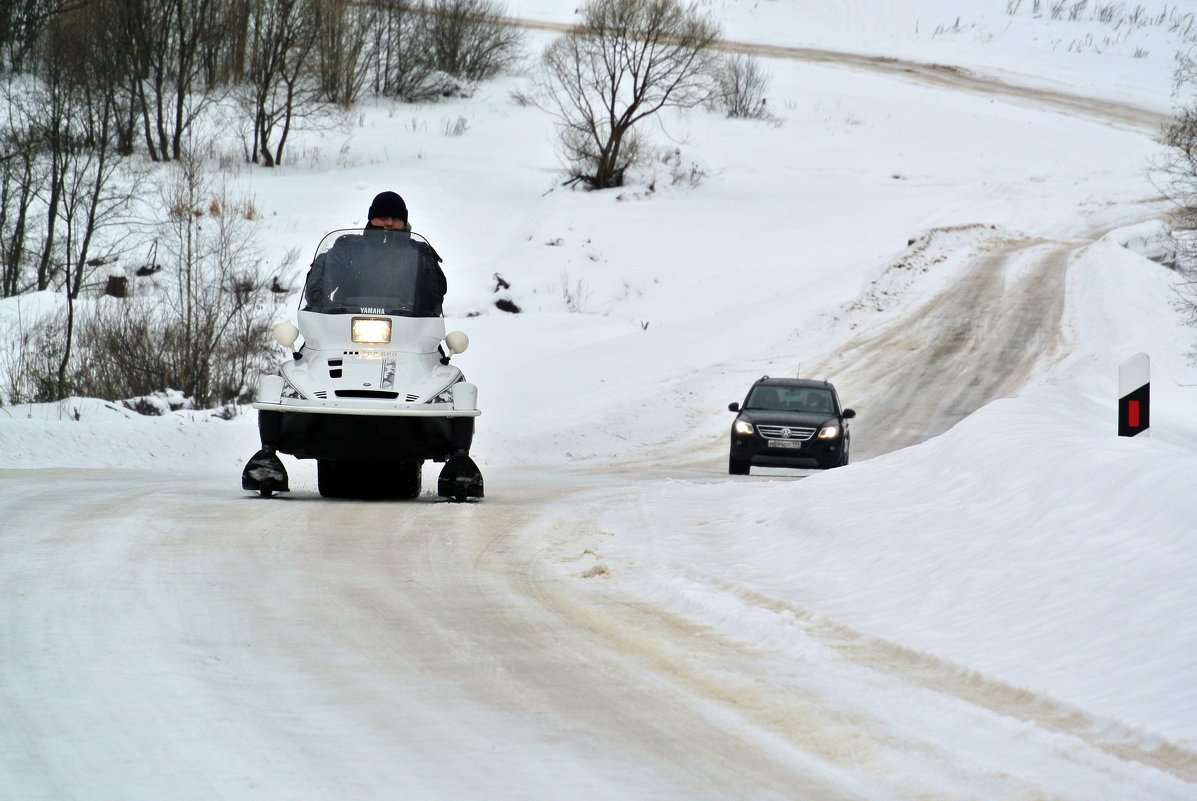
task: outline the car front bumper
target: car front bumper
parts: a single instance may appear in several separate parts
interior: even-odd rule
[[[746,462],[754,466],[771,467],[795,467],[828,468],[841,464],[842,438],[823,440],[815,438],[801,441],[795,440],[783,440],[793,444],[785,446],[769,445],[769,442],[776,442],[756,435],[733,435],[731,439],[730,458]]]

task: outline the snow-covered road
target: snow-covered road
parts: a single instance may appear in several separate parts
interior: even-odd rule
[[[480,504],[328,502],[308,490],[268,502],[229,493],[216,476],[158,476],[128,472],[5,471],[0,573],[6,613],[0,636],[0,692],[8,730],[0,760],[6,797],[18,799],[411,798],[697,799],[978,798],[1182,798],[1188,786],[1168,774],[1142,771],[1144,753],[1122,752],[1050,702],[957,677],[916,653],[885,649],[825,624],[769,645],[737,640],[712,624],[677,616],[627,593],[587,542],[606,535],[585,522],[597,508],[619,504],[633,518],[653,490],[634,474],[597,495],[584,475],[562,477],[546,491],[544,477],[529,472],[497,480],[492,499]],[[770,599],[745,595],[743,603],[769,606]]]
[[[882,330],[858,335],[812,369],[812,375],[837,375],[840,391],[869,412],[854,424],[858,457],[874,456],[917,444],[941,433],[994,399],[1015,396],[1033,376],[1044,371],[1066,353],[1066,343],[1061,330],[1068,262],[1079,244],[1004,238],[985,231],[974,248],[965,249],[966,265],[952,286]],[[918,268],[901,262],[905,269]]]

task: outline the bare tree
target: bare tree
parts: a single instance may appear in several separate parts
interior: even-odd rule
[[[250,17],[252,0],[217,0],[217,11],[211,25],[206,28],[204,38],[200,46],[200,68],[199,73],[202,77],[202,85],[206,90],[240,83],[246,76],[250,29]]]
[[[49,28],[49,45],[53,52],[65,54],[47,63],[44,82],[64,94],[65,134],[47,154],[61,165],[55,172],[60,176],[61,196],[57,225],[63,230],[67,293],[74,299],[85,281],[90,277],[88,268],[110,260],[122,235],[101,237],[101,233],[123,220],[123,215],[138,190],[139,172],[127,167],[118,146],[117,122],[120,111],[118,86],[110,81],[113,67],[102,44],[92,36],[95,19],[89,8],[60,14]]]
[[[1176,247],[1175,266],[1184,280],[1177,290],[1176,306],[1188,325],[1197,328],[1197,100],[1191,100],[1180,107],[1175,117],[1164,126],[1160,140],[1166,149],[1151,167],[1151,178],[1173,207],[1171,219]],[[1178,96],[1197,88],[1197,59],[1192,52],[1177,55],[1177,66],[1174,76],[1174,94]],[[1188,355],[1197,363],[1197,345]]]
[[[375,26],[379,13],[378,8],[353,0],[313,0],[315,16],[314,26],[317,34],[316,45],[316,72],[321,97],[326,101],[346,108],[358,99],[366,84],[369,75],[368,44],[370,40],[369,33]]]
[[[0,256],[3,260],[3,295],[34,289],[43,290],[59,282],[73,301],[95,262],[105,259],[95,254],[96,234],[127,204],[128,196],[112,192],[119,157],[116,150],[117,87],[109,81],[112,75],[105,48],[95,35],[94,8],[60,9],[45,28],[38,50],[42,58],[35,74],[8,77],[4,86],[5,112],[0,130],[0,162]]]
[[[222,15],[229,10],[229,0],[103,0],[114,21],[115,38],[109,45],[124,57],[132,103],[137,112],[150,158],[156,162],[180,158],[185,135],[206,106],[215,100],[210,87],[204,85],[209,65],[204,56],[215,40],[217,31],[225,30]]]
[[[315,80],[309,80],[308,61],[317,40],[317,25],[312,4],[307,0],[253,0],[249,19],[250,29],[247,86],[250,92],[249,102],[254,118],[253,144],[250,150],[250,160],[271,167],[281,163],[283,151],[295,116],[304,114],[311,105],[318,102],[319,88]]]
[[[44,183],[37,193],[44,222],[41,250],[36,259],[36,289],[40,291],[49,288],[57,266],[59,206],[62,200],[65,170],[68,164],[72,136],[69,128],[71,121],[71,102],[69,89],[63,79],[63,71],[52,65],[46,75],[46,80],[34,80],[26,91],[26,124],[44,167]]]
[[[53,16],[65,10],[82,5],[87,0],[4,0],[0,5],[0,71],[6,69],[16,72],[22,72],[28,67],[27,60],[38,47],[45,28]]]
[[[626,170],[635,163],[638,154],[633,126],[667,107],[693,107],[706,101],[712,93],[715,56],[710,48],[719,34],[718,26],[694,6],[684,7],[675,0],[593,0],[582,8],[582,23],[549,45],[544,52],[540,94],[542,105],[557,118],[563,151],[572,171],[571,181],[580,181],[595,189],[622,186]]]
[[[45,216],[40,257],[37,262],[37,288],[60,287],[66,298],[62,350],[55,379],[58,397],[68,394],[68,370],[75,334],[75,303],[86,280],[110,255],[120,237],[100,243],[101,230],[115,221],[128,205],[132,189],[116,190],[119,156],[115,153],[113,131],[116,114],[115,90],[92,65],[95,61],[88,17],[69,11],[54,18],[47,31],[48,51],[62,55],[45,60],[40,74],[29,81],[25,119],[37,159],[44,165],[44,180],[36,195]]]
[[[372,57],[373,89],[375,93],[410,101],[426,97],[435,71],[426,48],[428,17],[421,4],[406,0],[367,0],[376,13],[371,31],[373,36],[370,46]]]
[[[463,80],[476,81],[489,79],[508,67],[517,59],[523,39],[522,31],[506,22],[504,8],[491,0],[433,0],[427,11],[429,18],[428,44],[432,65],[436,69]]]
[[[35,244],[41,231],[34,203],[37,190],[45,184],[44,161],[40,158],[38,144],[29,123],[31,108],[26,92],[29,79],[6,76],[3,89],[4,111],[0,128],[0,298],[17,295],[31,288],[29,275]]]

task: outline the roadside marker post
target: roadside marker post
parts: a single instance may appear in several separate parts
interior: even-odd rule
[[[1118,376],[1119,391],[1118,412],[1118,436],[1131,437],[1141,434],[1149,436],[1147,432],[1150,424],[1150,359],[1146,353],[1138,353],[1119,365]]]

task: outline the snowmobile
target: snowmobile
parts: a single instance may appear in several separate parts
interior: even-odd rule
[[[248,462],[242,475],[242,488],[265,497],[289,490],[288,476],[278,453],[317,461],[318,491],[325,497],[409,499],[420,495],[423,461],[444,462],[438,481],[438,495],[459,502],[485,495],[482,474],[469,455],[477,410],[477,389],[449,359],[467,349],[469,338],[461,331],[447,333],[440,306],[445,284],[434,249],[421,237],[418,241],[410,232],[368,229],[331,232],[322,239],[295,323],[281,322],[274,330],[276,340],[293,354],[275,373],[260,376],[253,407],[258,410],[262,447]]]

